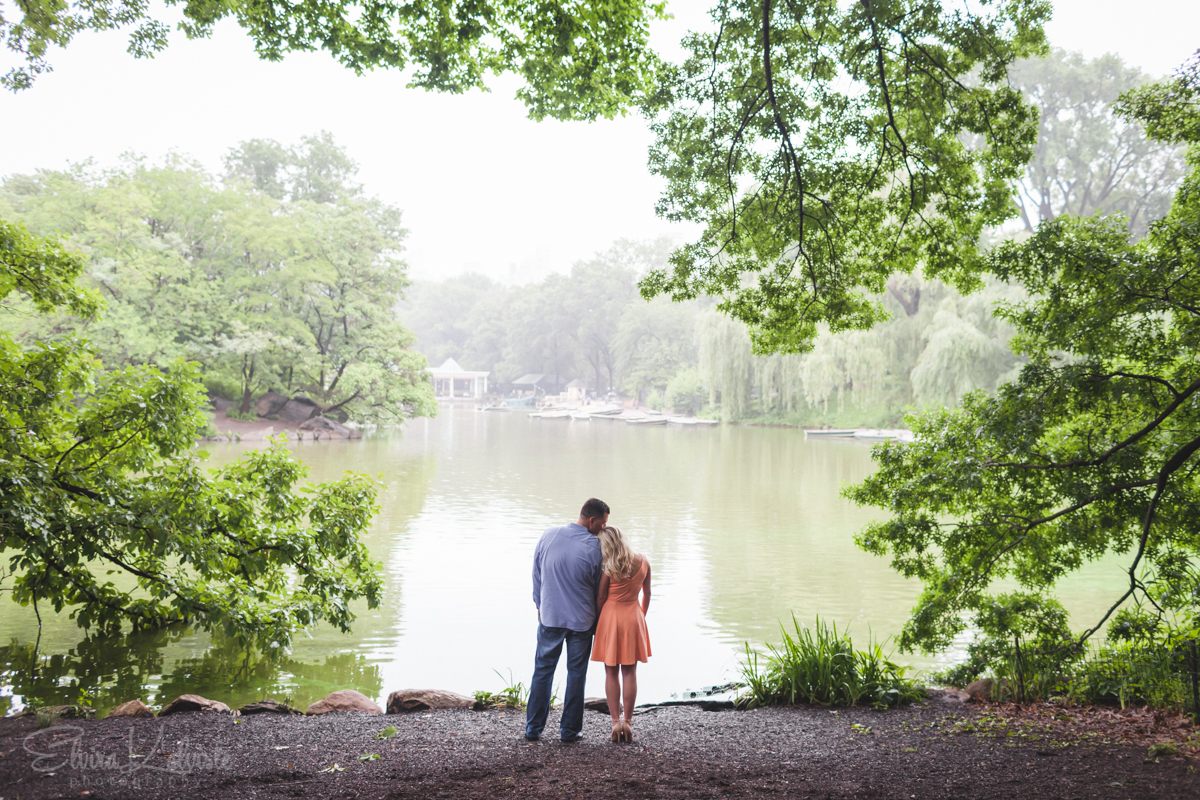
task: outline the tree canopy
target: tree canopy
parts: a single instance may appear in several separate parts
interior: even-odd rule
[[[1032,234],[1039,222],[1052,220],[1066,213],[1083,218],[1097,213],[1122,214],[1135,234],[1144,234],[1150,222],[1164,216],[1184,173],[1182,153],[1176,144],[1146,137],[1142,123],[1116,114],[1114,105],[1122,93],[1151,82],[1151,78],[1111,53],[1088,61],[1082,55],[1054,48],[1047,58],[1029,59],[1014,64],[1010,71],[1011,80],[1039,111],[1039,132],[1034,154],[1018,183],[1017,200],[1024,229]]]
[[[877,297],[891,274],[917,268],[966,290],[975,286],[982,260],[977,245],[982,231],[1013,216],[1011,184],[1030,157],[1036,137],[1036,112],[1006,80],[1006,69],[1017,59],[1041,52],[1048,4],[1039,0],[1012,0],[950,9],[936,0],[867,0],[849,5],[830,1],[721,0],[712,13],[715,31],[690,35],[684,42],[691,55],[684,64],[666,69],[659,90],[645,103],[657,140],[651,154],[651,169],[668,181],[658,209],[666,219],[699,222],[705,227],[700,239],[674,253],[670,269],[655,271],[641,282],[646,297],[665,294],[679,300],[707,294],[720,298],[719,309],[748,324],[756,350],[798,352],[810,349],[822,322],[835,331],[869,327],[885,317]],[[965,141],[971,134],[980,137],[977,147]]]
[[[943,649],[967,623],[963,615],[973,611],[978,624],[996,617],[996,608],[1053,607],[1052,589],[1059,578],[1108,552],[1125,555],[1126,584],[1114,592],[1112,607],[1068,642],[1061,631],[1042,644],[1070,650],[1113,619],[1112,631],[1163,624],[1199,625],[1200,487],[1198,483],[1200,350],[1200,55],[1173,80],[1123,94],[1117,112],[1166,144],[1187,146],[1188,173],[1166,217],[1152,223],[1144,240],[1133,241],[1123,218],[1062,216],[1042,223],[1028,241],[1004,243],[987,257],[987,268],[996,278],[1025,287],[1029,298],[1001,305],[996,312],[1015,326],[1014,348],[1030,360],[1016,379],[991,394],[971,393],[959,409],[930,412],[911,419],[917,442],[901,447],[886,445],[877,450],[878,472],[848,492],[854,500],[888,510],[892,518],[867,526],[858,539],[869,552],[891,555],[894,568],[923,582],[923,593],[899,641],[904,648]],[[1004,577],[1016,580],[1022,591],[997,596],[991,589]],[[1127,599],[1136,604],[1117,611]]]
[[[409,70],[410,86],[455,93],[485,87],[488,74],[518,73],[525,82],[517,94],[533,118],[592,119],[623,113],[652,83],[656,60],[647,46],[649,21],[665,16],[665,2],[543,0],[534,4],[503,0],[420,0],[413,2],[370,0],[349,3],[218,0],[167,0],[183,17],[178,27],[190,38],[208,37],[221,19],[232,19],[250,36],[261,59],[279,61],[287,52],[324,50],[358,74],[377,68]],[[171,26],[156,17],[146,0],[30,0],[18,4],[19,18],[0,17],[0,37],[24,62],[0,78],[0,83],[13,91],[30,87],[38,75],[51,69],[46,52],[53,46],[66,47],[79,32],[130,29],[128,51],[136,57],[150,57],[167,47]]]

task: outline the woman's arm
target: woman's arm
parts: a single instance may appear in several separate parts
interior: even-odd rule
[[[646,560],[646,576],[642,585],[642,606],[643,614],[647,614],[650,603],[651,595],[651,569],[648,560]]]
[[[609,592],[610,584],[610,577],[606,574],[602,574],[599,585],[597,600],[597,613],[601,609],[606,601]]]

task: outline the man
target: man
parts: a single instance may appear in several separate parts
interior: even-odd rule
[[[533,598],[539,617],[537,649],[527,708],[526,740],[538,740],[546,724],[553,678],[564,642],[567,648],[568,675],[560,725],[560,739],[566,743],[582,738],[585,680],[597,615],[596,601],[601,572],[602,558],[598,535],[608,522],[609,505],[592,497],[582,506],[578,522],[546,529],[535,548],[533,570]]]

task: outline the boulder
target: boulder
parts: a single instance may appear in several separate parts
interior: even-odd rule
[[[308,431],[323,435],[327,438],[339,437],[347,439],[360,438],[360,433],[322,415],[317,415],[298,425],[299,430]]]
[[[407,690],[393,691],[387,699],[387,714],[397,714],[436,709],[462,708],[479,710],[482,706],[473,698],[443,690]]]
[[[594,697],[590,698],[585,698],[584,705],[585,709],[605,714],[609,714],[609,708],[607,699]]]
[[[140,700],[136,699],[122,704],[116,707],[109,712],[106,718],[121,717],[134,717],[153,718],[156,714]]]
[[[320,413],[320,408],[317,404],[305,397],[298,396],[287,401],[276,413],[283,419],[297,423],[305,422]]]
[[[382,709],[375,703],[364,695],[354,690],[340,690],[331,693],[321,700],[309,706],[306,712],[309,715],[318,715],[335,712],[359,712],[371,714],[383,714]]]
[[[966,688],[966,693],[971,700],[975,701],[988,702],[991,698],[994,684],[991,679],[984,678],[975,681],[969,684]]]
[[[292,714],[302,714],[299,710],[293,708],[284,703],[271,699],[260,701],[244,705],[239,709],[239,713],[243,715],[268,713],[273,714],[291,715]]]
[[[289,398],[277,392],[270,391],[260,397],[255,401],[254,410],[259,416],[264,417],[280,413],[281,409],[289,402]]]
[[[222,702],[211,700],[195,694],[184,694],[167,704],[158,712],[158,716],[162,717],[177,713],[194,712],[203,712],[232,713],[230,708]]]

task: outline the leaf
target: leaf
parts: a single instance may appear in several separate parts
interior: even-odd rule
[[[380,731],[374,738],[377,739],[389,739],[394,737],[397,733],[397,729],[393,726],[388,726]]]
[[[360,761],[373,761],[378,760],[382,757],[378,754],[372,754],[364,754],[359,756],[358,759]]]
[[[317,771],[320,773],[332,773],[341,772],[346,770],[346,768],[341,766],[335,762],[330,767]]]

